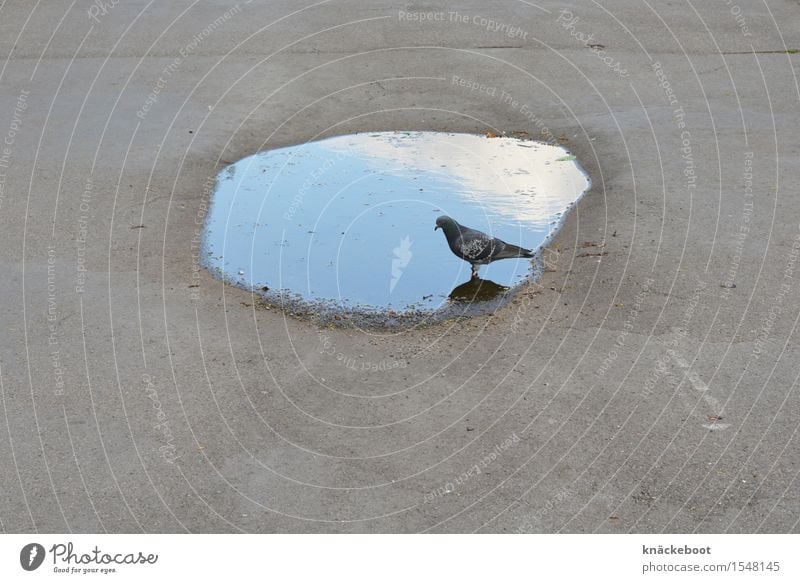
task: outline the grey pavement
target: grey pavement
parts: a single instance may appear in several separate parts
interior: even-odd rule
[[[0,531],[18,532],[797,532],[800,518],[798,374],[800,298],[800,85],[800,4],[795,1],[629,2],[386,2],[58,1],[42,3],[10,0],[0,10]],[[225,286],[197,267],[198,239],[214,176],[225,165],[260,150],[342,133],[393,129],[509,133],[557,140],[575,153],[594,183],[550,247],[546,274],[495,314],[403,332],[321,329],[273,309],[260,309],[247,292]]]

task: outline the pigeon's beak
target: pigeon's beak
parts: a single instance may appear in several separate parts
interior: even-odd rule
[[[434,229],[434,231],[439,230],[437,229],[442,228],[438,225],[436,225]]]

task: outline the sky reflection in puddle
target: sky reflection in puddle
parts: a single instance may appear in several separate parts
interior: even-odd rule
[[[560,223],[562,216],[589,187],[589,180],[568,152],[561,147],[513,138],[430,132],[382,132],[347,135],[259,153],[240,160],[220,172],[206,221],[202,262],[211,272],[230,283],[267,294],[283,294],[311,304],[325,304],[351,310],[434,311],[453,299],[483,301],[514,286],[530,275],[530,259],[506,259],[481,268],[480,277],[495,286],[483,286],[477,295],[457,289],[470,279],[470,265],[451,254],[442,232],[433,232],[437,216],[446,214],[464,224],[525,248],[537,249]]]

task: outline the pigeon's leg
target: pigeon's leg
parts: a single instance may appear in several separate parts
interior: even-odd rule
[[[471,276],[474,280],[474,278],[478,278],[478,264],[471,264],[472,266]]]

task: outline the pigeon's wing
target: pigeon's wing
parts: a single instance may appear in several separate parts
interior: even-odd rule
[[[462,228],[461,235],[457,242],[458,249],[465,260],[473,262],[482,262],[491,261],[496,253],[503,244],[500,240],[496,239],[476,230],[467,228]]]
[[[480,231],[466,227],[461,227],[461,235],[456,242],[462,257],[468,261],[479,263],[487,263],[501,259],[522,257],[529,258],[534,256],[532,251],[503,241]]]

